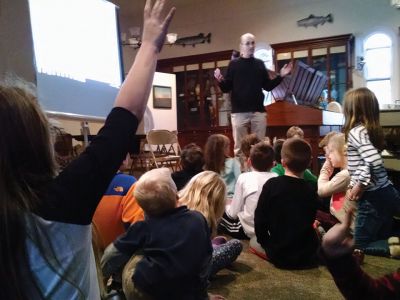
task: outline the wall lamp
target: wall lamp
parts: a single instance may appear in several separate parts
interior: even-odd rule
[[[135,49],[138,49],[141,45],[141,36],[140,31],[141,31],[140,27],[131,27],[130,29],[129,27],[130,38],[129,36],[128,38],[126,33],[121,33],[121,41],[123,46],[129,46]],[[166,43],[167,45],[171,45],[175,43],[178,37],[177,33],[168,33],[166,36]]]

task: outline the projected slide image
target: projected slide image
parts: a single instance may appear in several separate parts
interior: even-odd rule
[[[118,25],[117,10],[114,4],[103,0],[29,0],[30,13],[37,77],[37,83],[39,100],[45,110],[93,116],[105,117],[111,109],[122,81],[122,69]]]

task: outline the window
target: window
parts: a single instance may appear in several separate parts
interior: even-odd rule
[[[374,33],[367,38],[364,43],[365,63],[364,74],[366,81],[366,86],[376,94],[381,107],[392,102],[391,97],[392,56],[392,40],[387,34],[381,33]]]

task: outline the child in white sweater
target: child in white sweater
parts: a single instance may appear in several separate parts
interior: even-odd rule
[[[272,147],[268,144],[264,142],[260,142],[252,147],[250,153],[249,164],[252,168],[251,172],[242,173],[239,177],[235,187],[235,192],[231,204],[227,206],[219,227],[221,231],[230,235],[236,238],[243,239],[251,238],[255,236],[254,227],[254,212],[257,206],[258,199],[264,185],[270,178],[279,176],[275,173],[269,171],[273,165],[274,155]]]

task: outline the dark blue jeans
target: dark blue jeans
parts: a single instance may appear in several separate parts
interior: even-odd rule
[[[356,248],[364,250],[366,254],[385,256],[390,254],[387,240],[392,234],[393,215],[394,215],[400,211],[400,196],[396,189],[391,185],[374,191],[366,191],[362,196],[358,202],[358,208],[355,223],[355,229],[354,236]]]

